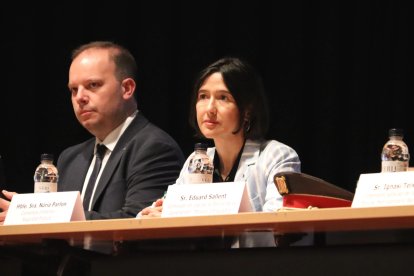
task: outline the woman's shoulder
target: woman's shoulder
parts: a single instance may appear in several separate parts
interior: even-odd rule
[[[300,171],[300,159],[296,151],[291,147],[279,141],[275,140],[266,140],[259,144],[263,147],[259,154],[258,161],[258,165],[267,169],[272,168],[270,171],[276,170],[293,171]]]
[[[276,140],[247,140],[246,143],[246,147],[252,148],[256,148],[261,151],[288,151],[294,151],[294,149],[288,145]]]

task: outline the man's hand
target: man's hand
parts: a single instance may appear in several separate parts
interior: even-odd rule
[[[18,194],[15,192],[11,192],[4,190],[2,192],[6,199],[0,198],[0,210],[1,208],[0,217],[0,225],[2,225],[3,224],[7,214],[8,208],[9,210],[10,200],[12,199],[13,195]]]

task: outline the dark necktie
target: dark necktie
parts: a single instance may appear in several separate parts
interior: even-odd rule
[[[100,170],[102,163],[102,161],[105,155],[107,149],[106,146],[102,144],[98,144],[97,146],[96,153],[96,158],[93,170],[90,177],[83,199],[83,207],[86,212],[89,208],[89,204],[91,200],[92,193],[95,185],[96,180]]]

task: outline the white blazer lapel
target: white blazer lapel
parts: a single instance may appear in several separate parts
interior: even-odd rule
[[[244,147],[242,154],[237,172],[235,177],[235,181],[246,181],[252,173],[252,169],[257,162],[260,152],[260,143],[249,140],[247,140]]]

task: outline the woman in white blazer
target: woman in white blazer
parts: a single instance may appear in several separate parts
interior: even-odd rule
[[[288,146],[275,140],[264,140],[268,127],[268,112],[262,80],[254,68],[241,59],[229,57],[218,60],[201,71],[195,83],[191,103],[189,121],[199,137],[209,139],[214,142],[214,147],[210,147],[207,152],[214,162],[213,182],[222,182],[245,181],[251,205],[254,211],[275,211],[282,206],[282,199],[272,179],[276,173],[289,171],[300,172],[300,161],[296,152]],[[282,239],[275,239],[272,232],[260,233],[246,233],[235,239],[226,240],[227,246],[236,247],[274,246]],[[153,205],[142,210],[139,215],[161,216],[163,199],[158,199]],[[191,154],[184,165],[177,180],[175,185],[187,183],[188,166]]]
[[[218,60],[201,71],[195,83],[191,102],[190,117],[190,124],[200,137],[211,139],[215,146],[208,149],[208,154],[214,161],[214,169],[213,182],[242,181],[246,182],[250,200],[254,211],[273,211],[282,206],[282,199],[273,182],[273,177],[277,172],[290,171],[300,172],[300,161],[296,152],[288,146],[275,140],[264,140],[268,127],[268,112],[262,80],[254,68],[244,61],[238,58],[229,57]],[[146,208],[140,214],[158,216],[162,210],[162,199],[153,204],[157,208]],[[190,156],[184,165],[176,184],[186,183]]]

